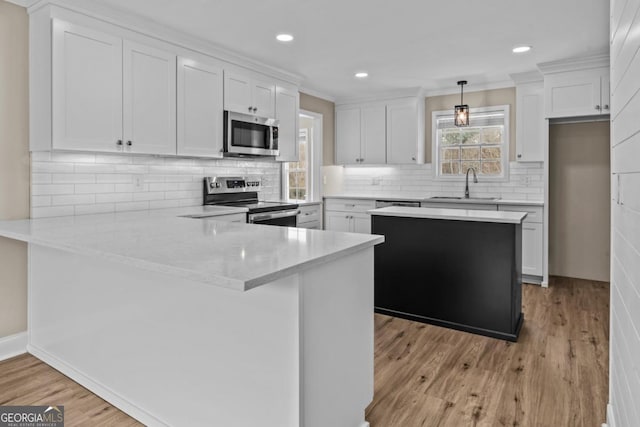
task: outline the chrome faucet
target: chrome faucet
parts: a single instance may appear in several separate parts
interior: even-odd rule
[[[468,168],[466,172],[465,189],[465,199],[467,199],[470,197],[469,190],[469,171],[473,171],[473,181],[474,183],[478,183],[477,174],[476,176],[476,171],[474,168],[470,167],[471,168]]]

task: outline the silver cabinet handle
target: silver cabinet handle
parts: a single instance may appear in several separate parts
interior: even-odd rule
[[[258,109],[256,108],[258,107],[253,107],[253,112],[256,113]]]
[[[123,141],[121,140],[117,140],[117,144],[118,146],[122,146],[123,145]]]
[[[411,158],[414,162],[416,159],[415,155],[414,157]]]
[[[596,110],[600,110],[600,105],[596,105],[595,108]]]
[[[253,107],[251,106],[250,107],[249,105],[248,110],[250,113],[253,109]]]
[[[523,155],[519,154],[518,153],[517,158],[521,158],[522,156]]]
[[[132,141],[130,140],[128,140],[126,144],[128,145],[126,146],[132,146]]]
[[[605,110],[609,110],[609,105],[604,105],[603,109]]]

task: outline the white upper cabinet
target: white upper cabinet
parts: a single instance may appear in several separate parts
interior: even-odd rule
[[[299,93],[297,88],[286,88],[279,85],[276,90],[276,107],[275,118],[279,121],[278,128],[278,146],[279,152],[278,161],[299,161],[299,155],[298,151]]]
[[[607,67],[592,69],[554,73],[546,75],[544,80],[545,92],[545,109],[546,117],[552,118],[590,116],[610,113],[609,88],[609,71]]]
[[[341,164],[386,164],[385,136],[386,128],[386,111],[384,105],[368,104],[353,106],[340,106],[336,108],[336,163]]]
[[[417,119],[422,109],[419,108],[418,101],[414,98],[401,100],[386,103],[386,159],[388,164],[415,164],[419,158],[420,149],[424,144],[424,122]],[[421,124],[423,127],[421,132],[419,128]]]
[[[129,152],[155,154],[176,154],[176,58],[175,54],[128,41],[124,41],[124,52],[123,66],[124,75],[123,84],[124,101],[123,105],[124,117],[124,131],[125,151]]]
[[[114,152],[122,150],[122,39],[96,31],[60,21],[53,20],[52,61],[52,148],[57,149],[71,149]]]
[[[546,140],[547,124],[544,115],[544,86],[542,81],[522,84],[516,86],[516,160],[520,162],[540,162],[544,161],[544,145]]]
[[[177,66],[177,155],[219,158],[223,157],[223,71],[220,66],[210,63],[179,56]]]
[[[361,156],[360,146],[361,142],[361,111],[359,107],[350,106],[348,107],[336,107],[335,134],[336,164],[359,164]]]
[[[275,115],[275,101],[276,87],[275,83],[268,81],[264,79],[233,71],[225,71],[224,78],[224,108],[227,110],[264,117],[273,118]]]
[[[385,101],[355,104],[336,105],[336,164],[407,164],[424,163],[424,100],[421,96],[401,98]]]
[[[359,164],[386,164],[386,110],[384,105],[371,105],[361,107],[361,136],[360,159]]]

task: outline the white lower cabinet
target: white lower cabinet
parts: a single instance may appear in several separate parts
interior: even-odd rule
[[[506,211],[527,212],[527,216],[524,220],[522,226],[522,274],[532,276],[543,276],[544,253],[543,214],[543,207],[537,206],[499,205],[499,211]]]
[[[325,199],[325,230],[370,234],[371,232],[371,218],[367,211],[375,208],[375,200],[349,199]]]
[[[321,218],[322,212],[322,204],[313,204],[311,205],[303,205],[299,207],[300,212],[297,217],[297,228],[322,229],[322,222]]]

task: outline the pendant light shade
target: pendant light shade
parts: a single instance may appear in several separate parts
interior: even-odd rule
[[[461,98],[460,105],[456,105],[454,111],[454,122],[455,126],[461,127],[465,126],[469,126],[469,106],[463,103],[463,86],[468,82],[463,80],[456,83],[461,87]]]

